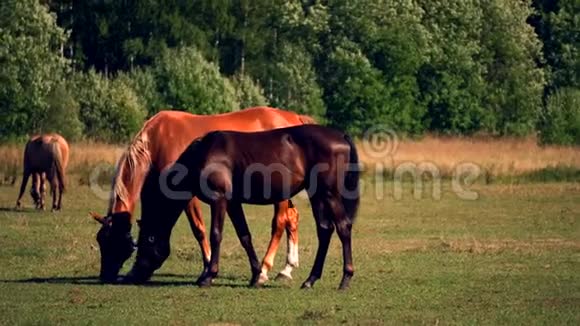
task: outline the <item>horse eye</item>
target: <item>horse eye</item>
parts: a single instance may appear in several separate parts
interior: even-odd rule
[[[154,243],[155,239],[155,237],[154,236],[150,236],[149,235],[148,240],[150,243]]]

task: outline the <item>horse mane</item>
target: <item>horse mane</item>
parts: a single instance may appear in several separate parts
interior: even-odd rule
[[[109,206],[109,213],[111,213],[114,203],[117,198],[123,203],[127,204],[130,198],[129,190],[125,184],[124,180],[133,180],[137,177],[137,173],[141,170],[149,170],[151,163],[151,154],[149,148],[149,140],[145,132],[144,132],[146,124],[141,131],[136,136],[117,162],[116,171],[112,186],[112,191]]]

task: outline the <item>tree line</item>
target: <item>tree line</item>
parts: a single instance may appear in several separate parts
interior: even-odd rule
[[[579,27],[580,5],[577,0],[399,0],[195,0],[191,1],[115,0],[3,0],[0,11],[0,138],[5,140],[22,138],[39,131],[58,131],[73,139],[87,138],[111,142],[126,141],[140,128],[144,120],[162,109],[172,108],[199,114],[213,114],[258,105],[271,105],[310,115],[324,123],[359,136],[373,126],[382,125],[409,136],[419,136],[427,132],[454,135],[484,134],[518,136],[537,134],[543,143],[580,144],[580,78]]]

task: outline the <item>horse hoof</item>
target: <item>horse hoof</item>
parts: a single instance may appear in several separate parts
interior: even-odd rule
[[[259,285],[264,285],[269,279],[266,273],[260,273],[260,274],[256,283]]]
[[[206,288],[211,286],[212,284],[212,279],[210,278],[205,278],[201,280],[199,280],[195,283],[201,288]]]
[[[313,284],[307,281],[303,283],[301,287],[301,289],[312,289],[313,285]]]
[[[291,275],[281,272],[276,276],[275,281],[292,281],[293,279]]]
[[[252,288],[260,288],[264,287],[264,283],[260,283],[259,281],[255,281],[251,280],[249,284],[249,287]]]

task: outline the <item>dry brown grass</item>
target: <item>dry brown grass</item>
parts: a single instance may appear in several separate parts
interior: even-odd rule
[[[70,144],[70,149],[69,164],[67,168],[67,173],[81,175],[81,178],[86,178],[92,169],[99,165],[110,166],[114,165],[124,150],[124,146],[92,142],[82,142],[78,143]],[[21,176],[24,148],[25,144],[6,144],[0,146],[0,183],[5,183],[12,184]]]
[[[435,164],[440,170],[442,175],[451,175],[458,164],[466,162],[477,164],[488,174],[494,176],[516,175],[538,170],[548,167],[561,166],[580,168],[580,147],[538,146],[534,138],[520,139],[451,138],[428,136],[420,140],[402,140],[393,147],[391,143],[385,152],[380,149],[382,145],[378,144],[379,152],[387,153],[378,157],[361,141],[357,142],[360,158],[368,166],[373,166],[377,163],[381,163],[386,170],[395,170],[401,163],[408,162],[420,163],[427,162]],[[104,163],[112,165],[117,161],[126,146],[90,142],[72,143],[68,173],[86,175],[96,166]],[[0,182],[11,183],[22,173],[23,145],[0,145]]]
[[[476,164],[488,174],[494,176],[517,175],[539,170],[549,167],[563,166],[567,167],[580,168],[580,147],[539,146],[535,138],[519,139],[505,138],[501,139],[487,138],[457,138],[428,136],[420,140],[403,140],[394,145],[390,144],[384,146],[379,144],[376,148],[386,148],[391,150],[384,150],[389,153],[378,157],[362,141],[358,142],[361,161],[372,166],[377,163],[383,164],[386,170],[395,170],[401,163],[408,162],[420,163],[425,162],[435,163],[443,175],[450,175],[459,164],[467,162]]]

